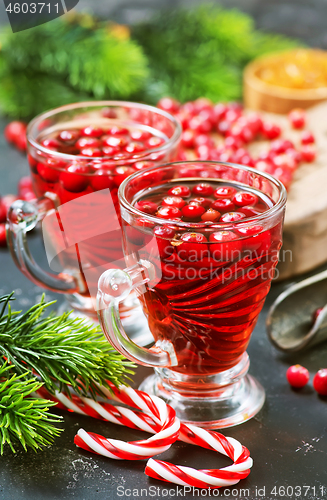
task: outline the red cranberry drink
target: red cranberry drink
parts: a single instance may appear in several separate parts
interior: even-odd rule
[[[182,419],[203,424],[207,427],[234,425],[253,416],[264,403],[264,391],[254,378],[246,375],[249,364],[246,349],[274,275],[282,240],[282,227],[285,204],[285,189],[278,180],[247,167],[209,162],[185,162],[169,164],[137,173],[125,180],[118,191],[124,230],[124,247],[128,268],[123,272],[105,271],[99,282],[98,306],[101,324],[109,340],[132,361],[156,367],[156,375],[145,380],[141,386],[142,390],[162,396],[172,404]],[[139,349],[127,342],[117,323],[111,323],[116,305],[110,298],[125,295],[127,283],[138,291],[143,308],[156,343],[154,349]]]
[[[158,259],[152,263],[162,274],[161,279],[153,288],[149,288],[141,298],[154,338],[160,341],[168,340],[173,344],[179,364],[173,368],[177,371],[193,375],[212,374],[231,368],[239,361],[247,346],[252,332],[270,286],[276,264],[281,243],[282,220],[268,228],[256,218],[275,206],[270,197],[257,190],[220,180],[205,182],[201,178],[190,181],[175,180],[144,191],[134,202],[134,207],[144,214],[150,214],[167,222],[159,225],[153,224],[144,231],[144,239],[126,224],[126,242],[129,252],[136,255],[141,252],[146,239],[152,232],[159,250]],[[184,222],[183,229],[173,223]]]
[[[36,271],[34,264],[18,263],[19,267],[35,282],[53,290],[73,294],[69,299],[74,307],[83,311],[95,314],[94,304],[88,299],[96,294],[100,269],[123,259],[119,209],[117,192],[122,181],[135,172],[151,166],[157,165],[174,157],[180,136],[180,127],[175,119],[161,110],[145,105],[120,102],[95,102],[69,105],[39,116],[32,121],[28,128],[28,155],[34,191],[38,199],[39,211],[43,211],[44,199],[47,198],[46,210],[55,208],[57,219],[53,223],[47,219],[47,239],[46,248],[56,255],[52,269],[64,273],[59,276],[56,282],[44,272]],[[72,275],[75,288],[67,289],[62,280]]]

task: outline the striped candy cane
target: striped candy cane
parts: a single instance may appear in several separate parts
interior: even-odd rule
[[[108,439],[96,434],[80,429],[74,439],[75,444],[84,449],[110,458],[135,460],[148,458],[167,450],[177,439],[184,442],[213,450],[227,456],[233,461],[233,465],[219,469],[203,469],[199,470],[183,466],[177,466],[173,464],[150,458],[146,464],[145,473],[154,478],[180,485],[204,488],[216,488],[233,485],[249,475],[253,462],[248,449],[243,446],[234,438],[226,437],[215,431],[209,431],[193,425],[179,422],[172,408],[159,398],[131,388],[127,386],[122,386],[118,389],[110,383],[111,391],[100,387],[108,398],[127,405],[139,411],[128,408],[95,401],[91,399],[73,395],[71,400],[61,392],[52,397],[43,387],[38,391],[40,395],[57,402],[59,408],[68,409],[74,412],[154,434],[150,439],[125,443],[119,440]]]

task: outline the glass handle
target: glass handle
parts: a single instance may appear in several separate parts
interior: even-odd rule
[[[45,197],[31,202],[20,200],[15,201],[11,206],[8,212],[7,219],[7,235],[8,245],[14,260],[17,266],[29,280],[40,286],[56,292],[67,293],[72,293],[80,291],[77,278],[67,273],[52,274],[42,269],[35,261],[30,252],[27,240],[27,233],[33,229],[39,221],[43,220],[49,210],[55,209],[55,200],[50,197]]]
[[[121,321],[119,313],[119,302],[124,301],[133,289],[138,294],[144,292],[144,285],[151,281],[154,270],[152,264],[141,259],[139,263],[124,270],[110,269],[104,272],[101,276],[98,283],[97,306],[99,320],[105,335],[113,347],[130,360],[144,366],[159,367],[168,367],[177,365],[177,360],[174,348],[172,343],[168,341],[157,341],[154,346],[148,349],[139,346],[130,339],[124,330]]]

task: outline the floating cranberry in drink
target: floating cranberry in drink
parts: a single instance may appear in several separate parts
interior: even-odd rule
[[[99,315],[102,326],[109,340],[133,361],[156,367],[156,375],[145,380],[141,386],[144,391],[162,396],[171,403],[181,418],[210,428],[234,425],[252,417],[263,404],[263,389],[251,376],[245,376],[248,368],[246,349],[272,280],[282,239],[282,227],[285,204],[285,190],[281,183],[266,174],[253,172],[246,167],[226,165],[213,162],[185,162],[137,172],[123,183],[119,191],[119,203],[123,208],[124,250],[128,258],[128,269],[114,275],[110,269],[104,273],[99,282]],[[109,329],[110,318],[117,317],[116,303],[110,301],[111,287],[115,283],[115,297],[123,296],[129,288],[136,288],[156,344],[154,349],[137,349],[126,341],[122,345],[118,322]]]

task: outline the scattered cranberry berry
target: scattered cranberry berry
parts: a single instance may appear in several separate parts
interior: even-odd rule
[[[308,382],[310,378],[309,371],[304,367],[298,364],[291,366],[287,369],[286,376],[289,383],[292,387],[297,388],[301,388],[305,386]]]
[[[313,135],[310,131],[303,131],[301,134],[301,143],[304,145],[311,144],[315,143],[315,139]]]
[[[267,139],[272,140],[278,138],[281,134],[281,128],[277,125],[271,123],[265,122],[262,125],[262,133]]]
[[[311,144],[306,144],[308,145],[302,145],[302,146],[300,150],[302,157],[303,161],[305,161],[309,163],[313,162],[316,158],[316,151],[315,146]]]
[[[327,370],[326,368],[324,369],[320,369],[315,375],[313,381],[313,386],[317,393],[322,396],[327,396]]]
[[[18,121],[11,122],[5,127],[4,132],[5,139],[10,143],[16,146],[20,151],[26,151],[27,142],[26,139],[26,130],[27,126],[24,122]]]
[[[306,120],[306,115],[304,110],[300,109],[294,109],[289,113],[288,117],[291,124],[294,129],[301,129],[305,126]]]

